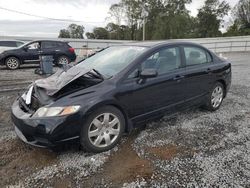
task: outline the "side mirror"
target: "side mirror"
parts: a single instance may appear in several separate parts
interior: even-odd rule
[[[152,69],[148,68],[149,69],[144,69],[140,74],[140,78],[143,79],[152,78],[157,77],[158,73],[156,69]]]
[[[138,84],[142,84],[146,82],[146,79],[151,78],[157,77],[158,73],[156,69],[145,69],[140,73],[139,77],[140,79],[138,80]]]

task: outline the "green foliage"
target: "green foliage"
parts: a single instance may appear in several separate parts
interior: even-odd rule
[[[80,25],[74,24],[70,24],[68,28],[68,29],[70,33],[70,37],[73,38],[79,38],[83,39],[84,37],[83,38],[84,31],[84,27]]]
[[[250,35],[250,0],[240,0],[237,5],[236,5],[234,9],[235,9],[234,13],[235,19],[233,24],[228,30],[225,34],[225,36],[245,35]]]
[[[124,40],[142,40],[143,28],[143,21],[145,18],[146,40],[153,40],[185,38],[210,37],[226,36],[249,35],[250,33],[250,0],[240,0],[234,9],[234,13],[235,19],[233,25],[228,28],[227,32],[223,34],[220,30],[224,20],[222,19],[230,12],[230,5],[224,0],[206,0],[203,6],[198,11],[198,15],[195,17],[191,16],[186,6],[192,2],[192,0],[119,0],[121,2],[111,5],[108,18],[109,22],[105,27],[95,27],[92,32],[87,32],[85,36],[89,39],[101,39]],[[83,38],[84,31],[84,27],[72,23],[67,29],[61,29],[59,36],[61,38]],[[147,15],[144,14],[146,11]]]
[[[151,35],[152,39],[166,39],[183,38],[187,38],[191,36],[192,36],[192,27],[194,19],[189,15],[189,11],[186,8],[186,4],[190,3],[192,1],[188,0],[181,0],[177,2],[178,1],[172,0],[168,0],[163,4],[159,6],[159,10],[161,10],[160,14],[157,15],[155,20],[151,23],[155,23],[154,29],[155,28],[154,32],[152,36]]]
[[[198,37],[215,37],[223,35],[219,29],[225,15],[227,15],[230,9],[230,8],[229,4],[224,1],[220,2],[219,0],[206,0],[205,3],[205,5],[200,9],[197,17],[198,21]]]
[[[236,21],[238,21],[241,26],[241,28],[249,29],[250,27],[250,0],[240,0],[238,4],[236,6]]]
[[[96,27],[95,29],[94,27],[93,33],[86,33],[87,38],[90,39],[109,39],[109,32],[107,31],[108,30],[102,27]]]
[[[111,16],[108,18],[113,19],[115,20],[115,24],[120,25],[122,20],[124,17],[124,8],[122,4],[120,2],[119,4],[115,4],[111,5],[110,9],[108,13]]]
[[[88,32],[87,31],[86,36],[88,39],[95,39],[95,37],[94,33]]]
[[[70,24],[67,29],[64,29],[60,30],[59,35],[58,37],[61,38],[78,38],[82,39],[84,38],[83,34],[84,36],[84,27],[80,25],[74,24]]]
[[[70,33],[67,29],[64,29],[60,30],[58,38],[70,38]]]

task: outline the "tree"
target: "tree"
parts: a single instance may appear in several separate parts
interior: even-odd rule
[[[84,35],[84,30],[85,28],[83,26],[75,24],[70,24],[68,28],[68,30],[70,33],[70,37],[73,38],[79,38],[83,39],[84,38],[83,33]]]
[[[125,20],[130,28],[130,36],[131,40],[136,40],[136,31],[138,30],[139,22],[141,22],[142,18],[141,16],[142,14],[142,6],[145,2],[142,1],[144,0],[122,0],[121,3],[121,4],[124,8],[125,16]]]
[[[60,30],[58,38],[70,38],[70,33],[67,29],[64,29]]]
[[[111,5],[110,10],[109,8],[109,13],[107,13],[111,16],[108,18],[113,19],[115,20],[115,24],[119,25],[120,27],[121,23],[121,22],[124,17],[124,8],[122,4],[123,3],[118,3],[120,4],[115,4]]]
[[[106,27],[105,28],[109,33],[110,39],[118,39],[120,34],[120,26],[116,24],[112,23],[108,23]]]
[[[240,28],[240,24],[235,20],[233,24],[234,25],[232,25],[228,28],[226,33],[223,34],[223,36],[236,36],[241,35]]]
[[[95,37],[94,33],[88,32],[87,31],[86,36],[88,39],[95,39]]]
[[[197,18],[198,20],[198,31],[197,36],[202,37],[214,37],[221,36],[222,34],[219,29],[223,20],[223,17],[229,13],[230,8],[229,4],[225,1],[220,2],[219,0],[206,0],[205,3],[205,5],[200,9],[199,10]]]
[[[121,25],[119,28],[119,38],[117,39],[124,40],[131,40],[131,36],[130,33],[131,31],[129,26],[125,25]]]
[[[109,34],[107,30],[105,28],[101,27],[98,27],[94,28],[93,32],[95,36],[95,39],[109,39]]]
[[[88,32],[86,35],[89,39],[109,39],[109,33],[105,28],[101,27],[97,27],[93,29],[93,33]]]
[[[189,11],[186,8],[186,4],[190,4],[191,0],[182,0],[178,1],[172,0],[168,0],[161,4],[161,1],[159,1],[158,13],[155,13],[155,19],[152,20],[153,30],[152,39],[159,40],[157,39],[162,39],[183,38],[187,38],[191,36],[192,36],[193,32],[194,19],[189,15]]]
[[[61,38],[78,38],[82,39],[84,38],[83,34],[84,36],[84,30],[85,28],[83,26],[75,24],[70,24],[67,29],[64,29],[60,30],[59,35],[58,37]]]
[[[230,26],[226,34],[224,35],[228,36],[245,35],[250,35],[250,0],[240,0],[236,6],[235,6],[234,10],[235,10],[233,14],[235,19],[234,18],[234,22],[232,26]]]
[[[148,14],[147,18],[146,19],[146,34],[145,39],[148,40],[153,39],[155,34],[156,28],[158,28],[158,26],[156,23],[158,18],[159,20],[159,15],[163,12],[164,8],[164,5],[161,0],[147,0],[145,8]]]
[[[239,23],[240,23],[242,28],[250,28],[250,0],[240,0],[236,6],[236,18]]]

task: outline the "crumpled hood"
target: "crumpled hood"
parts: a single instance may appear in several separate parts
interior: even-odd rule
[[[88,69],[85,69],[81,67],[75,66],[66,71],[66,73],[63,69],[59,69],[56,73],[49,77],[44,79],[40,79],[35,81],[35,85],[46,90],[46,91],[49,96],[53,96],[55,94],[67,85],[73,81],[77,79],[92,70]]]

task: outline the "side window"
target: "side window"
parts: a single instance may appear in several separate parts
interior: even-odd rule
[[[129,74],[128,79],[135,78],[139,76],[139,72],[145,69],[157,69],[158,75],[162,75],[170,72],[180,68],[181,67],[181,63],[180,52],[179,47],[172,47],[164,49],[163,49],[155,53],[148,58],[142,63],[140,67],[135,69],[135,70]]]
[[[212,59],[209,53],[202,49],[197,47],[184,47],[184,51],[186,60],[186,65],[189,66],[197,65],[202,64],[209,63],[213,60]]]
[[[42,48],[44,49],[53,48],[57,47],[57,43],[55,42],[42,42]]]
[[[35,42],[30,44],[29,43],[28,48],[32,50],[33,49],[39,49],[40,47],[39,43],[37,42]]]
[[[150,57],[142,63],[142,70],[148,68],[152,68],[157,69],[159,75],[165,74],[172,71],[180,68],[181,66],[181,64],[180,51],[178,47],[174,47],[170,48],[167,48],[159,51],[155,53]]]
[[[63,47],[64,45],[65,44],[61,42],[57,42],[56,45],[58,47]]]

